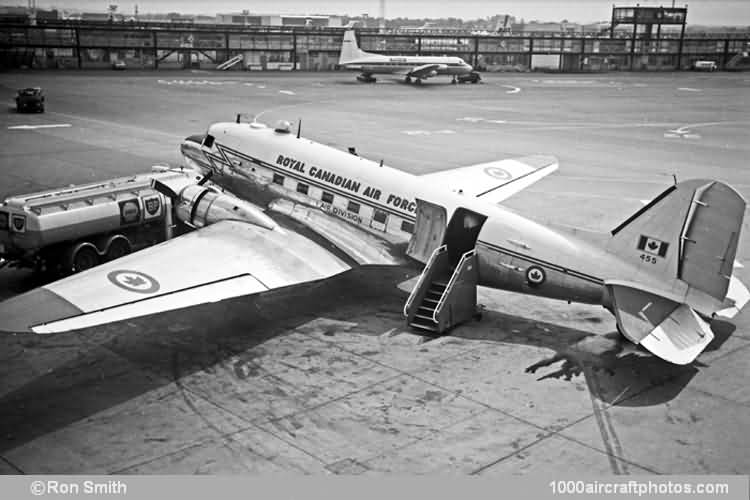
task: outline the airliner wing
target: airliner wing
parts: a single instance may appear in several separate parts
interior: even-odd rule
[[[411,77],[415,78],[424,79],[436,75],[437,70],[445,69],[447,66],[443,64],[426,64],[410,69],[406,74]]]
[[[245,295],[256,294],[291,285],[320,280],[347,271],[351,265],[306,236],[281,227],[271,230],[239,221],[222,221],[198,230],[14,297],[0,304],[0,331],[50,333],[73,330]]]
[[[492,203],[499,203],[553,172],[558,169],[558,162],[556,158],[551,156],[535,155],[514,159],[509,159],[463,167],[432,173],[422,176],[426,180],[455,192],[460,192],[465,196],[477,197]]]

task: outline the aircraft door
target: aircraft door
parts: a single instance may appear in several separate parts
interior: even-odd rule
[[[482,227],[487,218],[485,215],[460,207],[455,210],[455,211],[448,225],[444,242],[446,244],[451,264],[454,265],[458,263],[464,253],[469,251],[475,248],[477,238]]]
[[[406,252],[408,256],[418,261],[425,263],[428,261],[433,251],[442,244],[445,236],[447,225],[447,214],[444,207],[422,200],[416,199],[417,205],[415,227]]]

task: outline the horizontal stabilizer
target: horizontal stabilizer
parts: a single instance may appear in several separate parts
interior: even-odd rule
[[[683,365],[691,363],[708,345],[714,337],[709,325],[699,317],[695,311],[685,304],[681,304],[671,315],[660,324],[647,336],[642,340],[640,344],[658,357],[675,364]]]
[[[426,180],[445,188],[463,195],[480,198],[491,203],[499,203],[522,190],[558,169],[559,164],[554,156],[534,155],[515,159],[509,159],[473,165],[433,173],[421,176]]]
[[[726,297],[725,302],[726,307],[716,312],[716,315],[724,318],[731,319],[737,315],[747,303],[750,299],[750,293],[744,284],[733,275],[730,280]]]
[[[655,355],[669,362],[682,365],[693,361],[713,339],[713,334],[708,324],[688,305],[642,289],[624,284],[608,282],[607,287],[613,302],[613,307],[619,329],[627,339],[642,346]]]

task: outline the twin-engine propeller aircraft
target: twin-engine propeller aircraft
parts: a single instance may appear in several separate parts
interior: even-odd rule
[[[176,217],[197,230],[0,303],[0,330],[47,333],[67,331],[323,279],[368,264],[424,263],[424,269],[403,310],[410,326],[424,332],[441,333],[475,316],[477,285],[553,298],[601,305],[614,314],[618,329],[625,337],[671,363],[690,364],[714,338],[708,323],[713,315],[733,316],[748,302],[748,290],[731,275],[745,208],[744,199],[727,184],[712,180],[688,180],[673,185],[609,233],[585,240],[574,233],[543,226],[498,204],[558,168],[553,157],[535,156],[486,163],[417,176],[309,140],[291,132],[288,122],[273,129],[257,123],[240,123],[211,124],[206,134],[186,139],[181,146],[186,163],[195,169],[187,176],[154,182],[154,187],[174,200]],[[204,182],[210,173],[212,185]]]
[[[459,57],[451,56],[389,56],[365,52],[359,48],[354,30],[347,30],[344,35],[338,65],[343,68],[362,72],[357,77],[358,82],[371,83],[377,81],[373,74],[380,74],[403,75],[407,84],[413,81],[419,85],[423,79],[439,75],[448,75],[453,77],[452,83],[456,83],[456,76],[471,73],[473,67]]]

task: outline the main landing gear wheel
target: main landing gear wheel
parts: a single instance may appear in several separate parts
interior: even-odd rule
[[[455,76],[453,76],[451,83],[453,84],[457,84],[457,80]]]
[[[358,81],[362,82],[363,83],[374,83],[376,82],[376,78],[371,75],[367,74],[361,74],[356,77]]]
[[[407,84],[412,82],[412,80],[410,76],[406,76],[405,79],[405,83],[407,83]]]

